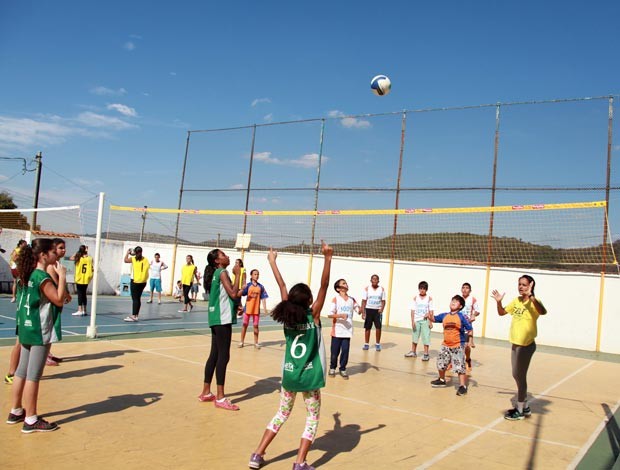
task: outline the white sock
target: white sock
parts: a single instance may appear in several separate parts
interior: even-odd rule
[[[221,398],[223,399],[217,399],[216,401],[220,403],[223,403],[226,399],[226,397]]]
[[[25,420],[26,424],[31,425],[35,424],[38,420],[38,416],[36,415],[32,416],[29,416],[25,418]]]
[[[524,409],[525,402],[517,402],[517,410],[521,413],[523,413],[523,409]]]
[[[24,409],[22,408],[12,408],[10,412],[12,414],[17,416],[21,416],[24,412]]]

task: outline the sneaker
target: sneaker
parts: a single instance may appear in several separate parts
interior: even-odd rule
[[[248,464],[249,468],[256,469],[260,469],[265,463],[265,462],[264,458],[260,455],[256,453],[252,453],[251,456],[250,460]]]
[[[382,349],[382,348],[380,344],[376,344],[375,346],[375,350],[377,351],[381,351]]]
[[[20,422],[24,421],[25,416],[25,412],[21,412],[23,413],[21,415],[17,415],[10,412],[6,421],[7,424],[16,424]]]
[[[82,316],[82,312],[81,311],[77,311],[71,314],[73,316]]]
[[[430,382],[432,386],[432,387],[436,388],[441,387],[446,387],[447,385],[445,380],[440,378],[437,379]]]
[[[216,408],[219,408],[231,411],[237,411],[240,409],[238,405],[233,404],[230,400],[225,398],[221,401],[215,400],[214,403]]]
[[[362,348],[362,349],[366,351],[369,350],[369,344],[364,344]]]
[[[145,303],[150,304],[154,301],[150,300],[149,300]]]
[[[518,420],[523,420],[525,417],[524,413],[519,412],[517,408],[513,408],[513,409],[507,411],[504,416],[505,419],[513,421]]]
[[[315,467],[310,466],[307,462],[301,463],[303,464],[294,463],[292,469],[295,470],[315,470]]]
[[[429,361],[430,359],[430,358],[429,354],[424,354],[422,360],[423,361]]]
[[[410,351],[403,356],[407,357],[411,357],[415,358],[417,357],[417,353],[413,351]]]
[[[202,394],[198,396],[198,400],[201,402],[208,402],[215,401],[216,397],[213,393],[208,393],[210,394],[204,395]]]
[[[13,303],[17,302],[16,301],[16,298],[14,297],[12,298],[11,298],[10,302]]]
[[[334,377],[336,374],[336,370],[334,369],[329,369],[328,375],[332,377]]]
[[[342,377],[346,380],[350,379],[349,378],[348,373],[347,374],[346,370],[342,370],[339,372],[341,377]]]
[[[467,394],[468,390],[469,389],[465,386],[460,385],[456,393],[457,396],[461,396]]]
[[[530,408],[529,406],[525,406],[523,409],[523,415],[526,417],[530,417],[532,413]]]
[[[14,375],[12,374],[6,374],[4,378],[4,383],[9,385],[13,384]]]
[[[244,343],[243,342],[239,342],[241,343],[238,343],[238,348],[242,348],[244,347]]]
[[[131,316],[127,316],[127,317],[123,319],[123,321],[128,322],[138,322],[138,318]]]
[[[38,419],[34,424],[30,425],[24,422],[22,429],[22,433],[27,433],[25,434],[36,432],[50,432],[59,429],[59,426],[55,423],[51,423],[47,421],[42,418],[38,418]]]
[[[262,345],[259,343],[255,343],[254,346],[257,349],[261,349]]]
[[[55,361],[50,357],[52,356],[48,356],[45,363],[48,366],[58,366],[59,364],[59,363]]]

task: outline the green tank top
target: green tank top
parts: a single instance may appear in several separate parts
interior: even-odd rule
[[[298,324],[293,328],[284,327],[284,333],[286,341],[286,347],[283,366],[282,386],[285,390],[293,392],[317,390],[325,386],[326,361],[324,344],[322,338],[320,325],[316,325],[309,308],[306,323]]]
[[[233,324],[237,324],[237,317],[232,300],[221,283],[220,275],[224,269],[219,267],[214,273],[211,285],[209,297],[208,318],[209,326]]]
[[[48,273],[39,269],[35,269],[29,279],[28,286],[25,287],[19,286],[17,313],[19,340],[21,344],[30,345],[45,345],[51,343],[60,341],[62,338],[61,330],[60,313],[62,309],[55,306],[42,293],[40,289],[41,285],[47,280],[53,282]]]

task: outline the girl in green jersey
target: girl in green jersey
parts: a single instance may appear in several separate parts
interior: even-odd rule
[[[27,246],[22,249],[18,262],[19,275],[18,282],[18,330],[21,347],[20,359],[13,383],[13,406],[7,420],[7,424],[16,424],[24,420],[22,432],[26,433],[55,431],[58,427],[56,423],[50,423],[37,415],[37,406],[39,383],[52,342],[60,341],[61,337],[59,312],[58,308],[63,306],[66,292],[66,268],[57,261],[56,251],[52,240],[44,238],[33,240],[32,247]],[[58,286],[56,286],[46,271],[49,265],[53,266],[58,277]]]
[[[324,264],[319,292],[314,303],[311,289],[304,283],[297,284],[288,291],[276,263],[277,252],[270,248],[268,259],[281,293],[282,300],[274,309],[271,314],[274,320],[283,324],[286,343],[280,403],[278,411],[268,425],[257,448],[250,458],[249,468],[257,469],[265,464],[264,456],[267,448],[291,413],[297,393],[301,391],[306,406],[307,418],[293,470],[315,470],[305,462],[309,449],[316,435],[321,404],[320,390],[325,384],[325,351],[321,333],[320,313],[324,304],[328,287],[333,248],[322,241],[322,252],[324,256]]]

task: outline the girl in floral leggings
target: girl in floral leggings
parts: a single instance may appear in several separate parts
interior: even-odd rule
[[[321,333],[320,313],[324,304],[329,281],[333,248],[323,242],[322,247],[324,262],[320,288],[314,303],[311,289],[304,283],[297,284],[288,291],[276,264],[277,252],[270,249],[268,259],[281,293],[282,300],[274,309],[271,315],[275,321],[282,323],[286,340],[285,356],[283,365],[282,386],[279,409],[268,425],[256,450],[252,453],[248,466],[253,469],[260,469],[265,463],[264,456],[268,447],[290,415],[293,408],[297,392],[301,392],[306,406],[307,417],[296,460],[292,470],[315,470],[306,461],[307,454],[317,432],[321,403],[320,388],[325,387],[325,374],[326,370],[325,351]]]

